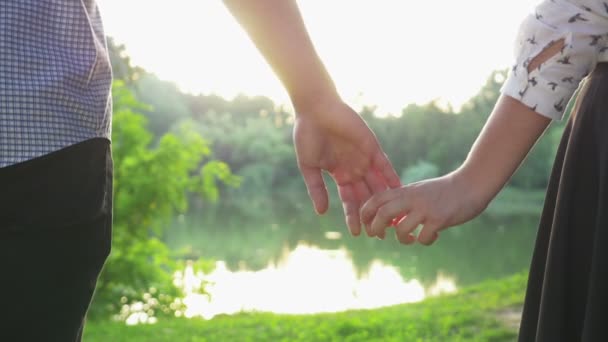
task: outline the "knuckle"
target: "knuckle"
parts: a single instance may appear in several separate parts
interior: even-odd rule
[[[372,204],[368,203],[361,208],[361,218],[366,221],[368,221],[372,219],[374,215],[374,210],[375,206]]]
[[[360,216],[362,220],[367,219],[369,215],[368,213],[368,209],[364,207],[360,209]]]
[[[387,157],[384,153],[380,154],[377,162],[377,167],[381,168],[382,169],[389,168],[390,166],[390,162]]]
[[[378,197],[376,196],[372,196],[371,198],[367,200],[363,207],[367,210],[370,211],[376,210],[378,206]]]
[[[385,220],[390,216],[389,209],[385,206],[381,207],[380,207],[377,212],[377,218],[378,218],[384,221]]]
[[[413,222],[407,222],[399,228],[399,229],[405,233],[411,233],[418,225],[417,223]]]
[[[432,212],[427,215],[427,223],[431,228],[433,231],[438,230],[434,228],[443,226],[446,222],[447,221],[446,216],[439,212]]]
[[[406,197],[411,195],[412,190],[411,186],[404,186],[398,189],[401,197]]]

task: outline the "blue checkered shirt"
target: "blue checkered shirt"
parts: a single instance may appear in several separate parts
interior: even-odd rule
[[[111,69],[101,19],[94,0],[0,0],[0,168],[29,160],[89,139],[99,137],[110,138],[111,105]]]

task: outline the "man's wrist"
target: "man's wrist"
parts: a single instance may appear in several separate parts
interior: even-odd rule
[[[325,90],[317,89],[314,91],[310,91],[298,93],[291,95],[291,100],[295,110],[296,116],[314,117],[326,115],[331,111],[331,109],[342,104],[343,102],[335,88],[331,87],[327,87]]]

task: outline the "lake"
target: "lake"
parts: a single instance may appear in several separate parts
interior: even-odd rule
[[[164,238],[172,248],[188,251],[185,258],[195,260],[201,258],[215,261],[215,269],[208,274],[196,273],[190,266],[176,274],[176,283],[183,287],[187,295],[183,299],[186,309],[182,314],[186,316],[210,318],[219,314],[232,314],[243,310],[295,314],[341,311],[351,309],[371,308],[418,301],[437,294],[455,292],[460,288],[493,278],[499,278],[527,269],[529,265],[540,212],[536,214],[500,215],[485,214],[465,225],[443,231],[440,238],[432,247],[400,245],[390,232],[384,241],[363,236],[355,238],[350,236],[338,212],[334,210],[332,215],[320,217],[299,213],[293,217],[286,213],[254,219],[225,214],[221,218],[192,215],[180,216]],[[202,282],[210,296],[200,294],[199,287]]]

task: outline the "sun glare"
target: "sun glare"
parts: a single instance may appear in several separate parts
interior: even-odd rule
[[[187,268],[179,282],[184,287],[186,295],[183,301],[186,306],[185,317],[200,316],[209,319],[219,314],[231,314],[243,311],[259,311],[290,314],[302,314],[343,311],[350,309],[367,309],[402,303],[418,302],[425,298],[427,291],[417,279],[404,280],[397,268],[375,260],[369,269],[363,276],[359,276],[347,251],[343,249],[333,250],[323,250],[316,247],[300,244],[296,249],[286,254],[278,264],[270,263],[265,269],[258,271],[229,271],[223,262],[218,262],[214,271],[207,275],[201,273],[195,274],[191,267]],[[457,290],[453,279],[442,276],[432,288],[432,295]],[[203,280],[209,283],[204,288],[211,296],[199,294],[195,291]]]
[[[512,45],[519,23],[530,10],[532,3],[527,0],[500,1],[496,0],[440,1],[338,0],[328,1],[308,0],[299,2],[305,21],[320,54],[334,78],[344,98],[354,106],[377,105],[380,113],[398,113],[407,103],[421,103],[440,98],[457,107],[476,93],[492,70],[507,68],[512,59]],[[182,0],[98,0],[105,19],[107,33],[126,45],[133,62],[167,80],[174,81],[185,91],[197,93],[214,93],[230,98],[239,93],[268,96],[280,103],[287,103],[287,95],[274,75],[220,1]]]

